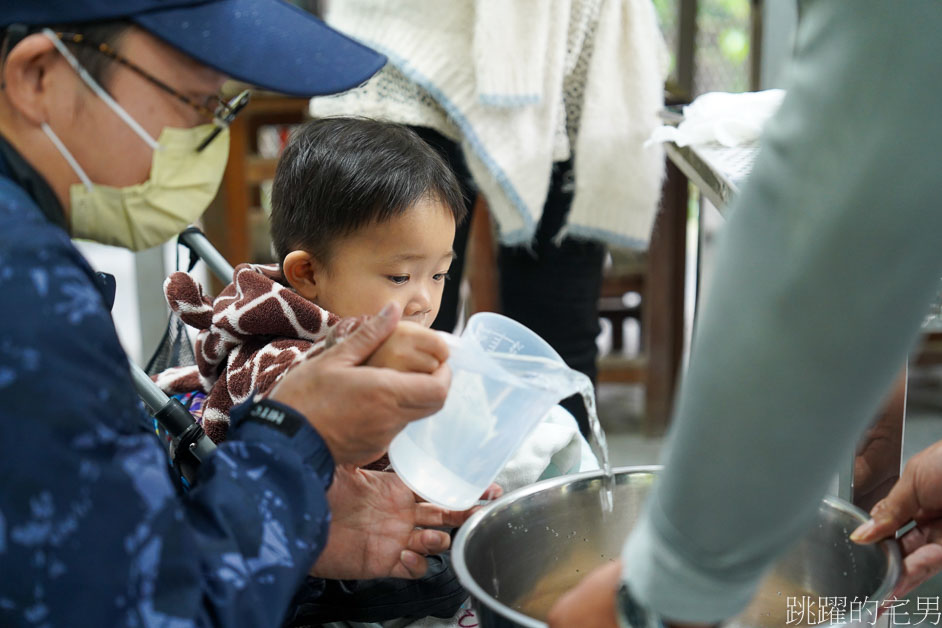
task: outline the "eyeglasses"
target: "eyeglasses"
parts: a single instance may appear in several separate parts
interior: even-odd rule
[[[94,49],[101,54],[131,70],[151,83],[194,109],[201,115],[210,119],[214,125],[213,129],[197,148],[197,152],[201,151],[227,127],[246,106],[250,99],[250,90],[244,90],[228,101],[217,94],[208,97],[205,103],[200,103],[176,90],[118,53],[112,48],[106,44],[87,41],[83,35],[77,33],[55,32],[56,36],[64,42]]]

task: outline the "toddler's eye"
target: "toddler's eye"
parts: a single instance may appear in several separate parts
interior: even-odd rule
[[[387,277],[391,282],[398,285],[406,283],[409,279],[409,275],[392,275]]]
[[[433,280],[438,281],[442,281],[450,279],[450,274],[446,272],[442,273],[438,273],[434,275],[433,276]]]

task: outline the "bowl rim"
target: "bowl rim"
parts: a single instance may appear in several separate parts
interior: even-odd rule
[[[560,476],[536,482],[508,493],[484,506],[470,517],[458,530],[452,546],[452,564],[459,581],[473,599],[486,606],[493,612],[527,628],[547,628],[546,623],[522,613],[499,601],[484,590],[473,578],[464,559],[465,547],[479,522],[504,505],[549,488],[602,476],[605,472],[601,469]],[[872,597],[883,601],[892,591],[901,574],[902,557],[898,541],[894,539],[885,539],[877,544],[887,558],[887,566],[883,582]],[[825,495],[821,501],[863,523],[869,519],[869,515],[857,506],[833,495]],[[647,473],[656,475],[664,469],[662,465],[619,466],[612,469],[613,474],[618,475]]]

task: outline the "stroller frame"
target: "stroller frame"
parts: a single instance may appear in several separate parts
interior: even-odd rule
[[[151,379],[139,365],[129,361],[132,379],[138,395],[153,414],[153,418],[166,430],[171,437],[169,452],[172,461],[180,470],[186,480],[192,484],[199,465],[215,451],[216,446],[206,435],[200,425],[180,401],[165,394]],[[192,252],[206,263],[211,272],[224,282],[231,281],[235,270],[212,245],[198,227],[192,226],[179,235],[178,243],[187,246]]]

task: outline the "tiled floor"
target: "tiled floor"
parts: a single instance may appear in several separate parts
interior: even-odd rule
[[[644,405],[644,386],[631,385],[601,384],[597,389],[599,418],[607,438],[610,456],[613,466],[629,466],[648,465],[657,463],[663,438],[648,438],[640,434]]]

